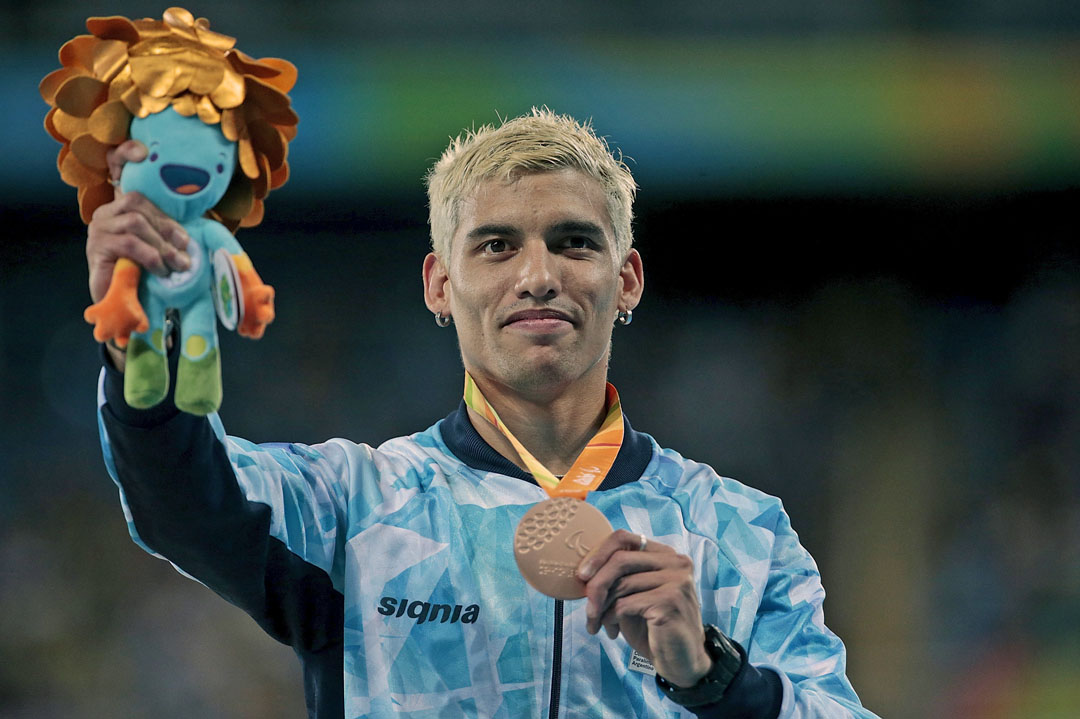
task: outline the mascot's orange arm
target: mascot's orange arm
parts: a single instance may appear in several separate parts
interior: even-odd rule
[[[266,326],[274,320],[274,288],[263,283],[246,253],[232,255],[240,279],[244,305],[244,316],[237,330],[240,335],[255,339],[262,338]]]
[[[104,342],[113,339],[120,348],[126,347],[130,334],[134,331],[145,332],[149,326],[147,317],[138,299],[137,289],[141,273],[140,267],[128,258],[119,258],[116,263],[107,293],[101,301],[88,307],[84,312],[84,318],[87,322],[95,325],[94,336],[97,341]]]

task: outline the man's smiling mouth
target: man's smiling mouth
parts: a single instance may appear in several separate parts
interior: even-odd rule
[[[547,308],[520,310],[509,315],[503,324],[504,327],[513,325],[518,327],[540,329],[561,327],[564,323],[573,324],[569,315],[558,310]]]

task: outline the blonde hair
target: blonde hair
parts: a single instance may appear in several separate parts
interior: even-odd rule
[[[296,81],[296,67],[278,58],[254,59],[234,48],[235,39],[209,30],[209,22],[177,6],[166,10],[161,21],[118,17],[92,17],[86,22],[90,35],[79,35],[65,44],[59,52],[62,67],[45,77],[38,88],[51,109],[45,119],[45,128],[62,145],[56,164],[65,183],[77,187],[81,218],[88,224],[96,208],[114,198],[105,153],[128,139],[130,120],[173,108],[179,115],[197,116],[208,125],[219,124],[225,138],[237,144],[238,169],[224,197],[208,214],[233,230],[258,224],[263,216],[263,198],[288,180],[287,146],[296,134],[297,118],[287,94]]]
[[[462,203],[481,182],[495,178],[510,180],[519,173],[554,171],[567,168],[580,171],[599,182],[604,192],[619,259],[625,258],[632,244],[632,206],[636,191],[636,184],[620,152],[616,158],[603,138],[596,135],[589,122],[579,123],[569,116],[556,114],[546,107],[533,108],[530,114],[503,121],[498,127],[487,125],[463,133],[454,139],[426,176],[432,248],[436,255],[445,259],[449,254],[451,241],[459,222]]]

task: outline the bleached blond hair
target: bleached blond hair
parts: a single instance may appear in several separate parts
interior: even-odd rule
[[[595,133],[590,122],[580,123],[568,116],[557,114],[546,107],[533,107],[531,113],[503,121],[499,126],[487,125],[463,133],[453,140],[426,176],[432,249],[443,260],[449,258],[450,244],[459,224],[462,204],[482,181],[498,178],[508,181],[523,173],[554,171],[567,168],[580,171],[599,182],[604,192],[618,257],[624,260],[632,244],[632,208],[637,186],[620,152],[616,155],[610,150],[606,140]]]

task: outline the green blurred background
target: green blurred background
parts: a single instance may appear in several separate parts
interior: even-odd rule
[[[372,443],[425,427],[457,405],[461,370],[452,333],[438,331],[421,301],[419,271],[427,240],[422,176],[453,134],[541,104],[586,119],[626,154],[641,186],[635,230],[647,272],[647,294],[631,327],[616,332],[612,373],[634,426],[725,474],[782,497],[804,543],[820,563],[828,596],[825,620],[849,645],[849,675],[867,706],[886,718],[1073,719],[1080,704],[1080,261],[1076,229],[1080,172],[1080,4],[1047,0],[820,0],[502,3],[495,1],[268,2],[186,5],[254,56],[284,56],[300,68],[293,100],[302,124],[290,151],[293,179],[270,197],[265,223],[238,235],[266,280],[278,289],[278,319],[259,343],[224,337],[226,428],[255,441],[318,441],[335,435]],[[36,83],[58,65],[55,52],[94,15],[160,16],[166,4],[7,1],[0,5],[0,85],[6,117],[0,178],[4,240],[0,254],[0,717],[302,717],[298,662],[237,610],[133,546],[100,456],[93,407],[99,355],[80,313],[87,302],[84,239],[73,190],[60,182]]]

